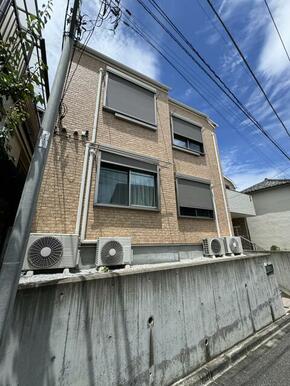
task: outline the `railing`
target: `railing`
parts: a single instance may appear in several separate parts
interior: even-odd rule
[[[20,74],[26,71],[29,71],[29,67],[36,63],[44,63],[46,66],[46,59],[44,39],[40,36],[33,48],[28,51],[26,50],[25,39],[30,40],[28,35],[24,38],[19,36],[20,31],[26,32],[27,28],[26,21],[29,15],[33,14],[37,15],[38,13],[37,0],[29,1],[29,10],[28,7],[27,0],[18,1],[16,0],[6,0],[1,5],[0,32],[0,37],[4,42],[8,42],[11,37],[16,38],[13,49],[18,52],[20,59],[18,70]],[[45,66],[42,70],[38,69],[38,74],[41,81],[40,90],[39,88],[36,93],[40,93],[45,103],[49,95],[49,86],[47,70]]]
[[[265,249],[259,246],[255,243],[248,239],[242,236],[240,236],[241,238],[241,240],[244,251],[265,251]]]

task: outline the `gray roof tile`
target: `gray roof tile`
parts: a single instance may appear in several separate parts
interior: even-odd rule
[[[271,188],[283,185],[288,184],[290,183],[290,179],[269,179],[265,178],[263,181],[256,184],[243,190],[242,193],[249,193],[260,190],[265,189]]]

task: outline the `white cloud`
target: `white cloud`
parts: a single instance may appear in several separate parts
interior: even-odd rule
[[[268,166],[264,164],[263,166],[257,165],[246,159],[241,160],[241,155],[240,151],[237,147],[233,147],[230,151],[224,152],[221,155],[223,169],[224,175],[232,179],[236,185],[238,190],[242,190],[255,184],[267,178],[288,178],[285,176],[289,175],[289,168],[277,167],[273,164],[272,166]]]
[[[290,64],[288,60],[273,24],[269,15],[267,18],[267,24],[265,41],[259,60],[259,70],[268,76],[280,76],[285,71],[290,69]],[[289,22],[290,8],[290,2],[283,0],[274,0],[276,1],[271,1],[269,5],[278,28],[288,52],[290,51],[290,26]]]
[[[133,32],[127,30],[123,23],[120,23],[115,34],[108,29],[113,26],[110,24],[105,24],[100,28],[96,28],[94,34],[89,43],[90,47],[99,51],[106,55],[111,57],[130,67],[155,79],[159,78],[159,70],[158,59],[156,55],[144,41],[135,36]],[[49,70],[50,81],[52,82],[55,74],[61,50],[62,34],[65,11],[67,0],[54,0],[52,18],[47,24],[44,32],[44,36],[46,40],[46,46]],[[95,0],[91,0],[86,3],[86,7],[82,12],[88,14],[93,19],[97,16],[97,6],[98,2]],[[39,0],[39,4],[43,4],[43,0]]]

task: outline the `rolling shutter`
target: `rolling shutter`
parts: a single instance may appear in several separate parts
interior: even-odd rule
[[[200,127],[183,120],[174,116],[172,116],[173,128],[174,134],[177,134],[181,136],[201,143],[203,142],[202,138],[201,129]]]
[[[155,118],[155,94],[151,91],[109,72],[108,75],[108,80],[106,98],[106,106],[111,109],[117,112],[147,123],[152,125],[156,125]]]
[[[183,207],[192,208],[213,210],[213,204],[211,190],[209,184],[199,182],[185,179],[181,178],[177,178],[178,194],[178,203],[179,207]]]

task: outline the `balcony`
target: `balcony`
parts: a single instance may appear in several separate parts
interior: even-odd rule
[[[229,208],[232,218],[244,218],[254,216],[256,215],[252,197],[253,196],[241,193],[240,193],[236,191],[227,189],[227,196]]]

